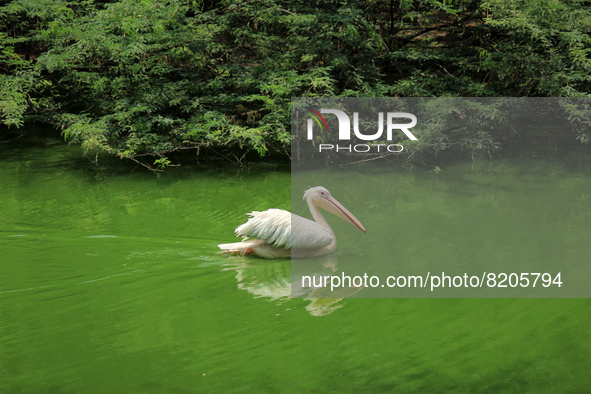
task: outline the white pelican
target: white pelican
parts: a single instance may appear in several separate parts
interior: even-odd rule
[[[261,212],[255,211],[248,214],[250,218],[247,222],[236,228],[235,233],[244,238],[242,242],[217,245],[227,253],[239,253],[244,256],[252,253],[265,258],[274,258],[295,257],[302,258],[319,256],[333,252],[336,248],[336,238],[331,228],[319,210],[320,207],[340,217],[358,228],[365,233],[365,229],[358,219],[334,198],[326,188],[319,186],[306,190],[304,198],[315,221],[310,220],[280,209],[271,209]]]

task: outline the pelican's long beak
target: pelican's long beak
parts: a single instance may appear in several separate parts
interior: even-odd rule
[[[366,230],[358,219],[344,207],[344,206],[331,196],[329,198],[323,199],[319,201],[318,205],[324,209],[340,217],[346,221],[352,224],[358,228],[366,234]]]

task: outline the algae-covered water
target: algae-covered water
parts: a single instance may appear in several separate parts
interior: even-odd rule
[[[215,245],[234,240],[233,228],[246,220],[246,211],[291,207],[289,165],[253,165],[242,169],[232,166],[185,166],[156,176],[141,169],[96,168],[57,137],[21,137],[0,146],[0,393],[206,392],[587,392],[591,386],[591,303],[588,299],[290,299],[291,261],[222,256]],[[371,173],[372,191],[398,187],[396,209],[383,219],[399,218],[391,245],[397,256],[447,259],[456,266],[459,258],[485,260],[503,253],[518,259],[566,258],[588,263],[591,203],[591,172],[554,162],[495,162],[450,165],[439,170],[398,170],[363,167]],[[360,236],[352,226],[328,218],[337,233],[341,255]],[[347,197],[346,188],[334,194],[361,219],[370,205]],[[489,238],[488,246],[475,241],[473,249],[454,250],[454,237]],[[518,208],[530,203],[540,207],[540,216],[534,218]],[[365,226],[369,230],[388,227],[373,216]],[[537,229],[520,249],[517,235]],[[495,221],[497,210],[510,209],[502,221]],[[312,178],[329,186],[330,180],[313,174]],[[442,217],[458,225],[443,227]],[[375,179],[383,179],[381,188],[375,189]],[[483,220],[495,223],[483,229]],[[429,242],[414,243],[418,236]]]

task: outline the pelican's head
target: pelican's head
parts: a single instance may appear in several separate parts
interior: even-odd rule
[[[330,192],[325,188],[321,186],[317,186],[306,190],[303,197],[308,203],[322,208],[340,217],[358,228],[365,233],[366,231],[360,221],[332,196]]]

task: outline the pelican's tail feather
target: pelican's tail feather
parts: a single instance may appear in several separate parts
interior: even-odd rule
[[[242,256],[253,254],[266,258],[289,258],[291,255],[291,250],[274,246],[269,244],[264,240],[258,239],[250,239],[241,242],[224,244],[220,244],[217,246],[225,252],[223,253],[238,253]]]
[[[218,247],[225,253],[238,253],[243,256],[250,254],[254,252],[254,248],[263,244],[267,242],[257,239],[253,239],[251,240],[246,240],[242,242],[219,244]]]

